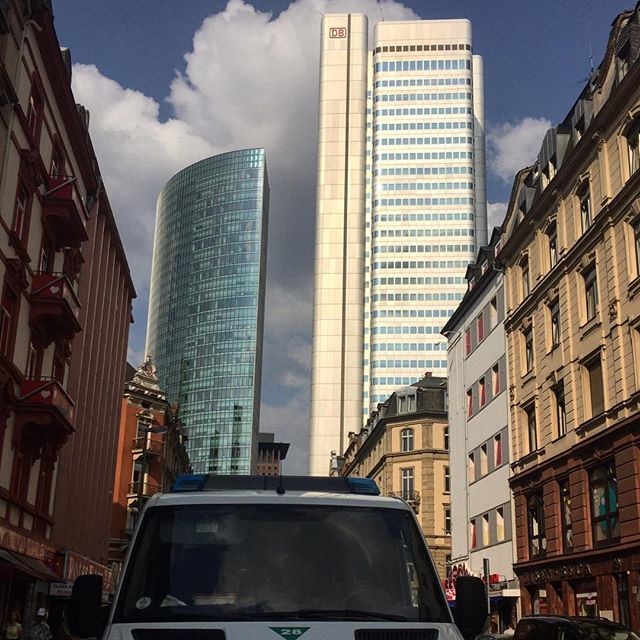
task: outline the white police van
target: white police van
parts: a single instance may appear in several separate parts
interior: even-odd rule
[[[171,494],[153,496],[147,503],[135,533],[113,605],[108,612],[100,609],[101,578],[86,575],[76,581],[67,616],[72,635],[85,638],[103,635],[104,640],[304,640],[456,640],[472,638],[482,631],[486,618],[486,600],[481,580],[467,577],[458,583],[455,625],[432,560],[411,508],[401,499],[381,497],[374,480],[354,478],[223,476],[194,475],[178,478]]]

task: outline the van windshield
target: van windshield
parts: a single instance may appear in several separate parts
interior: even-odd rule
[[[338,620],[381,620],[451,622],[450,614],[420,533],[411,515],[406,510],[322,505],[235,504],[231,505],[167,506],[150,507],[147,511],[129,561],[114,614],[114,622],[301,619]]]

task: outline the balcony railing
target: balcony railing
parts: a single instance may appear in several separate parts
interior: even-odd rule
[[[76,179],[72,176],[61,175],[49,177],[47,190],[44,195],[43,206],[43,218],[46,229],[54,240],[57,250],[66,247],[78,247],[87,239],[86,224],[87,218],[86,209],[79,192]]]
[[[390,497],[395,497],[400,498],[404,500],[417,512],[418,508],[420,504],[420,492],[413,490],[409,491],[393,492],[389,492],[386,494]]]
[[[70,338],[82,329],[78,319],[80,307],[80,302],[66,274],[37,272],[33,275],[30,298],[30,323],[37,328],[41,334],[47,337],[49,341]]]
[[[150,481],[146,481],[142,483],[142,495],[145,497],[149,497],[161,491],[162,486],[158,483]],[[140,488],[140,481],[136,481],[129,484],[128,491],[128,496],[137,496]]]
[[[30,427],[34,429],[50,433],[55,441],[62,442],[74,431],[73,427],[75,404],[59,381],[50,377],[29,377],[22,380],[20,387],[20,397],[16,405],[17,420],[20,428]]]
[[[140,452],[144,450],[145,446],[145,438],[146,440],[146,450],[148,455],[162,455],[164,451],[164,440],[160,438],[150,436],[143,436],[133,439],[133,443],[132,448],[133,452]]]

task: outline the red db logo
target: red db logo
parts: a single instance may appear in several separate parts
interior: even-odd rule
[[[330,28],[329,33],[329,38],[333,39],[340,38],[346,38],[347,34],[347,30],[344,26],[339,28]]]

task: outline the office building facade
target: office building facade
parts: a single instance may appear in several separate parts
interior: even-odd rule
[[[269,189],[264,149],[246,149],[222,154],[200,161],[176,174],[164,187],[158,199],[146,350],[156,364],[158,377],[170,403],[177,403],[178,416],[188,437],[187,448],[194,472],[245,474],[255,468],[260,400]]]
[[[427,369],[438,375],[446,375],[446,341],[439,333],[462,298],[466,287],[464,275],[479,246],[486,243],[486,214],[482,59],[472,53],[471,24],[466,20],[382,22],[376,24],[372,52],[368,50],[366,17],[356,14],[325,15],[322,27],[319,154],[310,444],[310,472],[326,474],[331,450],[343,451],[347,432],[359,429],[366,417],[399,386],[413,384]]]

